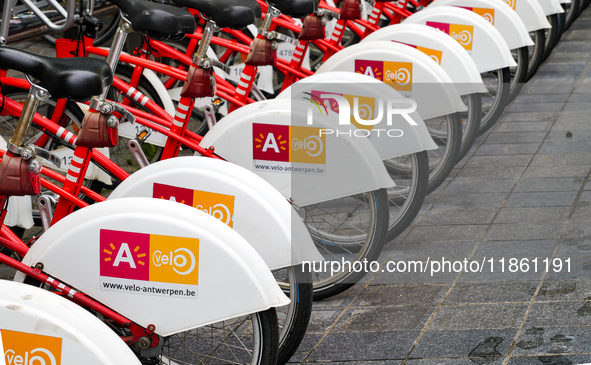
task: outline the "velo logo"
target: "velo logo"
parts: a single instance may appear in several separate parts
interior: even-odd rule
[[[326,164],[326,136],[321,136],[319,132],[320,128],[295,126],[276,125],[253,123],[253,158],[255,161],[255,170],[269,170],[279,172],[294,172],[314,174],[324,173],[324,167],[319,166]],[[262,161],[275,162],[271,164]]]
[[[110,230],[102,229],[100,233],[100,276],[115,278],[154,282],[179,284],[198,285],[199,239]]]
[[[438,29],[449,35],[461,44],[467,51],[471,52],[473,43],[473,26],[467,25],[451,24],[447,23],[431,22],[429,21],[425,24]]]
[[[508,5],[514,10],[516,9],[516,1],[518,0],[504,0],[504,2]]]
[[[178,202],[198,209],[221,221],[225,224],[232,228],[233,226],[234,202],[235,198],[234,196],[184,188],[164,184],[154,183],[153,188],[153,197]]]
[[[481,16],[486,20],[493,25],[494,25],[494,13],[495,15],[494,9],[489,8],[485,8],[467,7],[459,6],[457,7],[462,8],[473,12]]]
[[[394,42],[406,45],[414,48],[422,52],[428,56],[436,62],[441,65],[442,53],[442,51],[437,50],[419,46],[401,42],[393,41]]]
[[[412,63],[408,62],[392,62],[384,61],[362,60],[355,60],[355,72],[373,77],[388,84],[408,97],[411,97],[408,95],[412,90]]]
[[[62,338],[33,334],[2,329],[0,331],[4,352],[4,360],[7,365],[61,365]]]

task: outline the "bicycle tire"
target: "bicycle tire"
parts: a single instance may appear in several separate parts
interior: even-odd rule
[[[535,74],[543,61],[545,51],[544,51],[546,40],[546,33],[545,29],[541,29],[534,32],[530,32],[531,36],[533,33],[534,47],[528,47],[528,54],[531,50],[531,54],[528,55],[529,59],[525,80],[524,82],[528,82]]]
[[[386,241],[389,221],[388,202],[386,188],[346,198],[346,202],[340,199],[304,207],[305,215],[304,220],[318,249],[325,257],[326,261],[333,259],[340,262],[347,257],[347,262],[351,262],[351,268],[357,262],[361,263],[365,260],[371,262],[377,259]],[[336,275],[323,276],[328,272],[311,268],[313,279],[313,293],[314,300],[324,299],[340,293],[348,289],[361,279],[367,273],[362,270],[358,272],[339,270]],[[348,203],[352,199],[359,203],[364,203],[368,206],[363,212],[359,212],[352,216],[347,213]],[[342,215],[355,219],[359,215],[359,222],[363,221],[367,226],[362,229],[345,225],[346,219],[343,219]],[[336,227],[332,227],[330,223],[335,218],[339,219]],[[337,209],[344,207],[344,211],[332,211],[333,206]],[[354,232],[349,236],[345,236],[347,230]],[[359,249],[352,249],[356,244]],[[333,232],[338,228],[337,235]],[[321,279],[319,274],[324,274]]]
[[[457,162],[462,142],[462,121],[458,112],[443,117],[446,125],[444,130],[435,130],[434,126],[429,126],[432,122],[438,123],[430,119],[424,121],[436,144],[443,147],[442,151],[436,150],[427,151],[429,158],[429,180],[427,188],[427,194],[429,194],[439,187],[449,175]],[[441,132],[445,133],[442,136]]]
[[[577,17],[579,12],[579,1],[577,0],[571,0],[573,1],[569,4],[561,4],[563,7],[566,13],[565,26],[564,31],[568,30],[574,21]]]
[[[458,153],[457,163],[463,159],[467,155],[474,143],[478,135],[478,130],[479,132],[482,116],[482,103],[480,94],[470,94],[461,97],[466,105],[469,111],[460,113],[460,116],[462,120],[462,143],[459,154]]]
[[[516,68],[511,70],[511,76],[509,97],[507,103],[509,103],[515,99],[521,90],[526,81],[527,73],[528,72],[529,58],[528,47],[522,47],[512,51],[512,53],[516,59],[517,64],[518,64]]]
[[[171,364],[175,363],[192,364],[225,363],[235,362],[246,363],[254,365],[272,365],[276,364],[278,352],[278,343],[279,329],[277,323],[277,311],[273,308],[246,316],[239,317],[238,322],[232,319],[194,329],[170,336],[166,338],[162,357],[159,358],[161,364]],[[245,346],[245,341],[236,341],[237,347],[233,342],[227,341],[245,331],[252,331],[253,337],[253,344],[252,357],[249,362],[244,362],[248,357],[248,351],[240,351],[239,345]],[[204,351],[214,349],[218,351],[210,362],[207,358],[200,358],[198,351]],[[205,332],[211,328],[211,338],[224,339],[222,343],[207,338],[210,336],[201,336],[198,332]],[[225,361],[221,353],[227,348],[228,356]],[[226,331],[227,324],[231,321],[232,326]],[[212,341],[211,348],[207,345],[208,341]],[[225,346],[225,342],[231,342]],[[250,327],[248,324],[250,318]]]
[[[312,277],[311,273],[303,270],[301,264],[288,268],[289,282],[280,283],[280,286],[286,295],[292,299],[286,314],[286,319],[284,323],[279,322],[279,346],[277,362],[278,365],[286,364],[296,352],[304,337],[308,326],[312,311],[313,293]],[[276,308],[279,317],[280,309]]]
[[[509,90],[510,71],[508,67],[495,70],[485,73],[483,79],[487,79],[487,75],[492,75],[492,79],[496,79],[495,83],[497,87],[496,91],[494,91],[494,98],[491,91],[482,97],[482,108],[483,116],[478,134],[479,136],[483,134],[495,125],[502,115],[507,104],[508,104]],[[493,99],[489,104],[488,101],[492,96]]]
[[[97,47],[103,45],[113,37],[118,28],[119,23],[121,19],[120,13],[116,9],[116,13],[113,17],[108,23],[109,24],[104,23],[103,29],[98,33],[93,43],[93,45]],[[59,38],[53,34],[43,35],[42,39],[46,42],[51,45],[55,45],[55,41]],[[111,12],[105,15],[111,15]]]
[[[429,177],[429,164],[427,151],[422,151],[417,153],[397,158],[393,160],[407,159],[410,166],[409,172],[404,175],[398,174],[399,170],[389,168],[389,163],[394,159],[385,160],[384,164],[391,177],[396,184],[394,188],[387,189],[390,216],[387,237],[387,243],[400,235],[414,221],[420,210],[427,194],[427,188]],[[397,166],[401,163],[399,161],[395,161]]]
[[[544,53],[542,63],[547,59],[558,42],[561,34],[560,17],[561,14],[553,14],[547,17],[548,20],[551,25],[551,29],[546,29],[545,42]]]

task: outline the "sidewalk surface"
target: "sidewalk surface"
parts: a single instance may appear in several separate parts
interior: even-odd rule
[[[500,123],[490,132],[479,138],[472,150],[458,165],[448,180],[427,198],[420,215],[406,232],[385,247],[380,261],[421,261],[430,267],[432,261],[486,261],[482,272],[440,273],[380,273],[367,275],[363,281],[337,297],[315,303],[311,322],[305,339],[292,361],[358,364],[458,365],[469,364],[529,364],[562,365],[591,363],[591,184],[587,184],[591,168],[591,7],[583,12],[562,38],[550,57],[507,110]],[[24,49],[49,56],[55,53],[38,40],[19,44]],[[510,258],[529,260],[529,268],[519,267],[518,272],[510,272]],[[552,263],[557,258],[562,259],[562,269],[555,273]],[[549,272],[543,272],[545,258],[549,259]],[[537,273],[531,261],[538,257]],[[498,260],[505,258],[504,273]],[[494,271],[489,270],[492,257]],[[570,273],[566,268],[570,257]]]
[[[587,184],[591,170],[591,8],[587,8],[564,35],[552,54],[506,112],[501,121],[492,131],[479,138],[472,150],[458,165],[446,183],[427,198],[421,214],[404,234],[386,246],[381,257],[382,262],[405,260],[431,260],[486,261],[482,272],[440,273],[370,273],[365,280],[339,296],[316,303],[306,338],[292,362],[340,362],[348,364],[406,364],[410,365],[523,364],[565,365],[591,363],[591,183]],[[509,273],[510,258],[529,259],[529,268]],[[555,258],[562,259],[563,269],[555,273],[552,263]],[[538,257],[538,272],[534,272],[532,260]],[[505,258],[505,272],[501,273],[501,258]],[[549,273],[545,272],[545,258],[549,259]],[[490,258],[494,259],[493,273],[490,269]],[[567,273],[567,258],[572,262]]]

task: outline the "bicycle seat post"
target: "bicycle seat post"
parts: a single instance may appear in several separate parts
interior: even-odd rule
[[[35,113],[40,102],[48,99],[50,95],[48,91],[32,82],[28,76],[27,77],[31,85],[31,86],[23,107],[23,109],[18,121],[12,138],[9,142],[9,150],[14,153],[20,155],[23,148],[25,148],[25,136],[32,122]]]

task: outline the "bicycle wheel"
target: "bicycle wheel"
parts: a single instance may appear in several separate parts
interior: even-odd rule
[[[95,46],[100,46],[111,39],[117,30],[121,17],[118,9],[115,5],[107,4],[105,0],[95,3],[95,16],[103,23],[103,28],[98,32],[93,44]],[[65,33],[59,33],[49,34],[42,37],[43,40],[52,45],[55,45],[56,39],[64,37]],[[79,13],[78,7],[75,13]]]
[[[544,58],[544,49],[546,41],[546,29],[541,29],[534,32],[530,32],[530,35],[534,42],[534,46],[527,47],[528,51],[528,61],[529,59],[527,70],[526,77],[524,82],[528,82],[536,73]]]
[[[342,292],[352,286],[366,274],[365,270],[354,271],[365,259],[369,262],[376,260],[380,253],[387,237],[389,215],[388,210],[388,201],[386,189],[378,190],[303,207],[300,212],[320,253],[324,256],[327,266],[332,261],[349,264],[331,273],[321,267],[312,267],[314,300],[324,299]]]
[[[277,324],[277,314],[275,308],[271,308],[265,311],[239,317],[176,334],[166,338],[162,355],[157,363],[169,365],[177,364],[241,364],[274,365],[277,359],[277,347],[279,330]]]
[[[426,151],[421,152],[383,161],[386,168],[396,186],[387,190],[389,206],[389,222],[387,238],[387,242],[391,241],[403,232],[412,222],[417,215],[423,203],[427,192],[427,188],[429,177],[429,159]],[[400,166],[407,166],[403,171]]]
[[[489,91],[481,96],[482,104],[482,111],[483,115],[478,135],[480,136],[493,127],[501,116],[507,103],[508,103],[510,82],[510,72],[509,68],[505,68],[486,72],[481,74],[484,83],[488,90]]]
[[[291,303],[287,306],[276,308],[279,325],[279,346],[277,364],[280,365],[287,363],[297,350],[305,335],[312,311],[313,294],[312,279],[311,273],[303,270],[301,265],[297,265],[288,268],[274,271],[273,273],[278,283],[286,295],[291,297]]]
[[[579,11],[580,2],[577,0],[571,0],[573,1],[569,4],[561,4],[566,13],[565,26],[564,30],[566,31],[572,24],[578,15]]]
[[[471,94],[462,96],[462,100],[468,109],[466,112],[461,112],[460,114],[462,125],[462,143],[458,157],[457,162],[462,160],[470,150],[474,142],[478,135],[482,117],[482,103],[480,94]]]
[[[551,53],[553,49],[558,42],[561,34],[560,17],[561,14],[553,14],[547,17],[547,18],[552,27],[551,29],[545,29],[545,40],[544,53],[542,62],[546,60]]]
[[[511,50],[511,52],[518,66],[514,68],[510,68],[511,72],[510,87],[509,97],[507,103],[508,103],[515,99],[518,94],[526,81],[527,73],[528,72],[529,58],[528,47],[522,47],[522,48]]]

